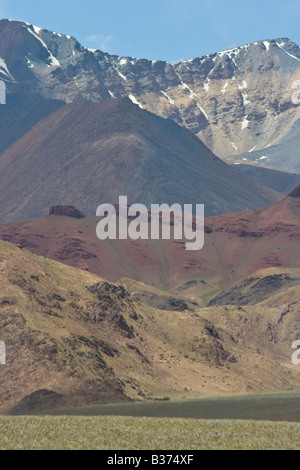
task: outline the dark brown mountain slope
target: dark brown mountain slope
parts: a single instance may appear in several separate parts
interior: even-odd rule
[[[300,174],[290,173],[285,172],[271,169],[271,168],[254,165],[239,164],[235,164],[234,167],[236,170],[249,177],[275,190],[287,195],[298,185],[300,184]]]
[[[68,104],[42,121],[9,149],[0,156],[0,221],[12,221],[38,217],[46,213],[49,207],[58,204],[74,205],[88,215],[94,215],[99,204],[104,202],[117,203],[120,195],[127,195],[129,203],[143,203],[147,205],[154,203],[205,204],[205,214],[216,214],[262,206],[279,198],[278,193],[236,173],[236,171],[218,158],[193,134],[171,121],[157,116],[139,108],[126,98],[121,100],[109,100],[98,103],[80,103]]]
[[[15,142],[32,128],[36,124],[47,116],[61,107],[65,103],[62,101],[46,99],[37,94],[31,93],[16,93],[8,95],[6,105],[0,106],[0,154],[10,147]]]

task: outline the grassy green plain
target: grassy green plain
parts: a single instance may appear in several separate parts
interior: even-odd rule
[[[209,420],[166,418],[148,418],[105,416],[92,417],[82,416],[25,416],[21,417],[0,417],[0,449],[5,450],[149,450],[241,450],[247,449],[256,450],[300,450],[300,423],[275,422],[240,420]]]
[[[300,450],[300,395],[297,391],[204,398],[197,400],[165,401],[119,404],[56,410],[51,414],[36,416],[0,416],[0,450],[94,450],[229,450]]]
[[[55,410],[50,414],[59,415],[106,416],[112,415],[117,416],[171,418],[218,419],[273,421],[300,422],[300,391],[291,391],[289,392],[280,392],[240,395],[214,396],[198,399],[187,400],[155,401],[111,404],[107,405],[88,406],[76,408],[66,408],[59,410]]]

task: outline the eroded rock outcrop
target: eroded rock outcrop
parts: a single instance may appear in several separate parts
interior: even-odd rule
[[[84,218],[85,214],[79,210],[72,206],[60,205],[56,205],[58,206],[52,206],[49,210],[49,215],[62,215],[75,218]]]

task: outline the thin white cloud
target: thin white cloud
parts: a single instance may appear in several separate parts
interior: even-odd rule
[[[108,48],[113,39],[113,36],[111,35],[99,34],[95,34],[88,36],[86,39],[87,42],[93,45],[97,48],[104,51],[107,51]]]

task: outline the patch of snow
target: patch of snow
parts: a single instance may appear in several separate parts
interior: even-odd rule
[[[300,59],[293,55],[287,51],[285,50],[283,46],[286,44],[283,42],[280,43],[276,42],[277,46],[280,48],[288,55],[292,58],[300,62]]]
[[[279,42],[281,43],[276,42],[276,43],[279,47],[283,47],[285,44],[285,42],[283,41]]]
[[[7,66],[6,64],[4,60],[5,59],[0,58],[0,68],[4,69],[6,71],[6,75],[8,72]]]
[[[209,77],[212,73],[216,65],[217,64],[215,64],[210,71],[207,76],[207,80]],[[215,58],[216,60],[216,57]]]
[[[179,78],[181,83],[178,87],[182,89],[185,89],[189,91],[189,97],[192,99],[196,99],[197,97],[197,96],[186,83],[184,83],[181,77],[178,73],[176,73]]]
[[[33,28],[36,34],[39,35],[40,31],[42,31],[42,28],[40,28],[36,26],[32,25]]]
[[[125,81],[128,79],[122,74],[122,73],[117,70],[119,76]]]
[[[180,80],[181,84],[182,85],[178,85],[179,88],[188,90],[190,99],[196,101],[197,106],[201,111],[203,113],[207,120],[209,120],[207,113],[204,110],[198,101],[196,93],[185,83],[183,81],[180,75],[176,72],[177,75]]]
[[[114,67],[120,77],[125,81],[127,81],[126,75],[125,77],[116,67]]]
[[[236,47],[222,51],[221,51],[216,54],[220,57],[222,57],[225,55],[227,55],[230,59],[234,59],[232,58],[235,57],[244,49],[247,50],[251,44],[247,44],[242,46]],[[256,44],[258,43],[253,43]]]
[[[179,85],[179,88],[183,89],[187,89],[190,90],[190,87],[189,89],[188,85],[181,81],[181,85]]]
[[[8,69],[7,65],[4,59],[0,58],[0,68],[2,72],[3,73],[9,78],[12,80],[14,80]]]
[[[238,68],[237,64],[234,58],[232,57],[230,57],[236,68]]]
[[[111,98],[115,98],[114,94],[109,90],[108,89],[109,95],[110,93]]]
[[[204,115],[206,118],[208,122],[209,120],[208,116],[207,114],[200,104],[197,102],[197,106]]]
[[[268,41],[263,41],[263,45],[264,44],[267,51],[269,51],[270,46],[270,42]]]
[[[173,99],[171,99],[169,95],[168,96],[166,92],[165,94],[165,92],[161,90],[161,93],[167,98],[170,103],[174,105],[175,103]]]
[[[256,146],[253,147],[253,148],[249,150],[249,153],[253,152],[255,150]]]
[[[218,52],[217,54],[219,57],[223,57],[225,55],[229,55],[233,53],[235,55],[237,55],[239,52],[238,48],[232,48],[234,49],[230,49]]]
[[[119,63],[120,63],[121,66],[127,64],[127,59],[125,58],[119,58],[121,59]]]
[[[244,79],[241,85],[240,83],[238,86],[238,89],[241,90],[248,88],[246,87],[248,86],[246,81]]]
[[[137,105],[142,109],[144,109],[143,107],[134,96],[134,95],[131,94],[130,93],[129,98],[133,103]]]
[[[221,88],[221,93],[224,94],[225,94],[226,91],[226,87],[227,88],[229,83],[228,82],[227,80],[226,82],[222,89]]]
[[[269,160],[269,157],[267,156],[263,156],[258,159],[260,160],[264,160],[265,159]]]
[[[250,99],[249,101],[248,99],[248,95],[246,94],[242,94],[244,105],[244,106],[251,103]]]
[[[29,60],[30,59],[26,56],[25,55],[27,63],[29,68],[33,68],[34,66],[33,62]]]
[[[208,92],[209,90],[210,84],[209,86],[210,82],[210,80],[208,77],[206,82],[205,82],[203,87],[205,92]]]
[[[60,63],[59,62],[52,54],[49,50],[47,46],[44,41],[40,38],[37,32],[31,31],[33,30],[29,27],[27,28],[26,28],[28,32],[34,36],[43,46],[47,51],[50,57],[51,63],[52,66],[56,66],[60,67]],[[41,28],[38,28],[33,26],[33,28],[37,28],[34,30],[37,31],[37,30],[41,31]],[[49,64],[48,67],[50,67]]]
[[[238,148],[234,142],[231,142],[232,147],[236,150],[238,150]]]
[[[241,123],[241,128],[242,130],[247,128],[249,123],[249,120],[247,120],[247,116],[246,115]]]
[[[190,63],[194,61],[194,59],[187,59],[189,60],[184,60],[177,63],[187,64],[185,63]]]

